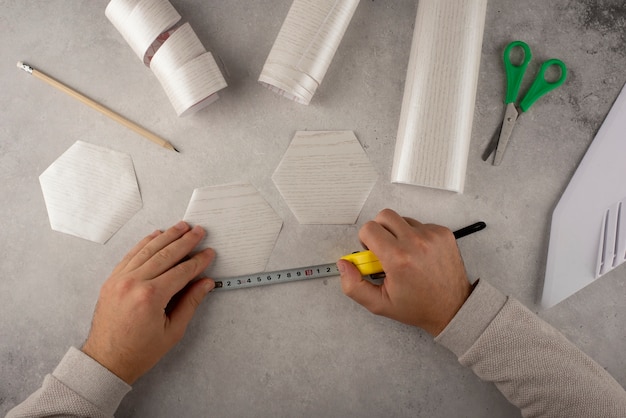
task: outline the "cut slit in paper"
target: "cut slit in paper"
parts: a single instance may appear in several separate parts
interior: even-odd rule
[[[282,226],[282,220],[267,203],[256,189],[251,184],[231,184],[195,189],[183,219],[191,224],[202,226],[206,231],[206,236],[196,249],[213,248],[216,252],[216,258],[207,271],[210,278],[221,278],[251,274],[264,270]]]
[[[39,178],[52,230],[54,230],[103,244],[141,208],[142,202],[131,157],[126,154],[83,142],[78,140],[62,155],[42,173]]]
[[[189,24],[180,24],[181,17],[168,0],[112,0],[106,8],[105,14],[131,47],[140,60],[151,68],[164,89],[178,116],[184,116],[195,112],[218,99],[218,91],[226,87],[226,82],[212,54],[206,50]]]
[[[261,72],[259,82],[274,92],[298,103],[308,105],[320,85],[360,0],[294,0]]]
[[[626,261],[626,135],[626,85],[612,107],[553,212],[545,280],[541,303],[546,308],[553,306],[622,264]]]
[[[598,257],[596,265],[596,273],[595,277],[598,278],[602,275],[607,273],[626,261],[626,197],[619,202],[610,207],[606,212],[602,220],[600,243],[598,247]]]

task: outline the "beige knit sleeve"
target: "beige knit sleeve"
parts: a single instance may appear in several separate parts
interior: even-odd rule
[[[52,374],[45,377],[42,387],[32,394],[23,402],[7,413],[7,418],[53,416],[74,417],[112,417],[124,396],[130,391],[131,387],[101,365],[78,349],[71,347]]]
[[[506,297],[487,283],[481,280],[468,300],[448,326],[435,340],[456,354],[461,364],[470,368],[483,380],[493,382],[510,402],[520,408],[524,417],[626,417],[626,392],[604,369],[570,342],[564,336],[517,301]]]

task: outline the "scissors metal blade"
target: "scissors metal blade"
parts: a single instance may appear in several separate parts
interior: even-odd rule
[[[509,103],[506,108],[502,126],[499,137],[495,157],[493,163],[495,166],[499,165],[502,161],[504,153],[509,141],[513,128],[518,117],[519,113],[514,103]]]
[[[482,157],[481,157],[483,161],[487,161],[489,158],[495,151],[497,147],[500,134],[502,127],[502,123],[496,130],[493,135],[487,147],[483,153]]]

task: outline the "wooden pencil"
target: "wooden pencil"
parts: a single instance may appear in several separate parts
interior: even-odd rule
[[[178,150],[167,141],[113,111],[89,98],[47,75],[20,61],[17,63],[17,67],[58,89],[117,122],[148,139],[161,147],[178,152]]]

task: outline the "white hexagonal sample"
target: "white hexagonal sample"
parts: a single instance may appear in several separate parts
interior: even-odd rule
[[[207,234],[203,241],[198,245],[198,249],[210,247],[216,251],[216,258],[207,271],[211,278],[220,278],[244,275],[264,271],[282,226],[282,220],[274,211],[255,188],[249,184],[230,184],[195,189],[183,219],[193,225],[200,225],[206,230]]]
[[[355,223],[361,209],[378,177],[362,147],[352,131],[298,131],[295,135],[282,160],[272,176],[273,181],[297,219],[302,224],[350,224]]]
[[[58,231],[103,244],[143,206],[132,160],[130,155],[80,141],[77,141],[41,174],[39,178],[52,230]]]

